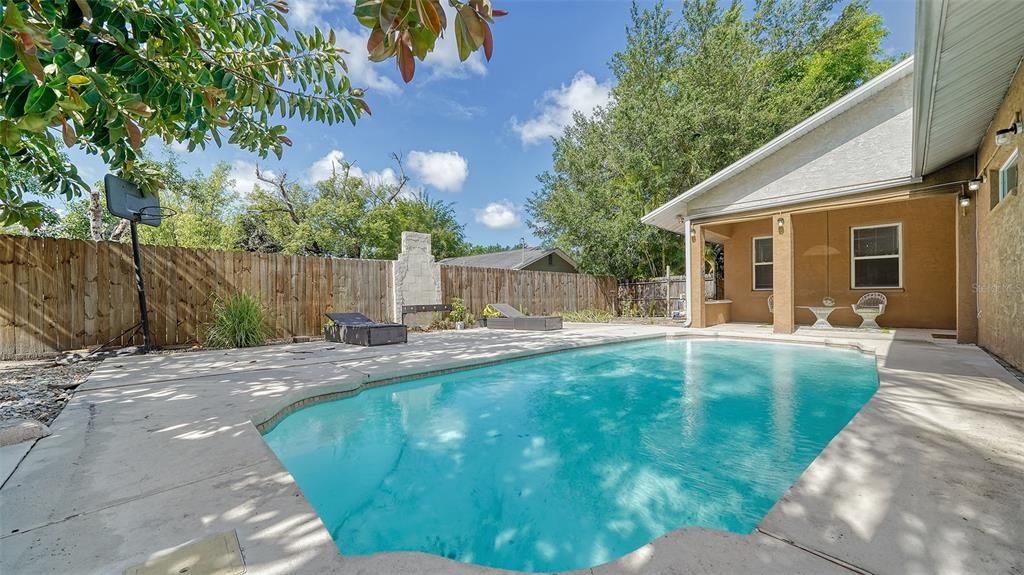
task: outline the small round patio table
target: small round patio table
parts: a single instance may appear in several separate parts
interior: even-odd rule
[[[796,307],[809,310],[816,316],[816,321],[811,327],[828,328],[834,327],[827,321],[829,316],[838,306],[798,306]]]

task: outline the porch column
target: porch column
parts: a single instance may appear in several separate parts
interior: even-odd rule
[[[773,331],[778,334],[790,334],[795,330],[794,303],[794,236],[791,213],[776,214],[772,217],[773,241],[773,290],[774,298]]]
[[[980,194],[970,194],[970,205],[965,208],[959,205],[959,198],[954,198],[956,213],[956,326],[958,343],[977,343],[978,321],[976,284],[977,276],[976,210]]]
[[[705,299],[703,274],[704,270],[703,249],[705,242],[705,235],[703,227],[698,224],[691,224],[692,237],[685,240],[689,242],[687,248],[690,252],[690,268],[687,272],[687,286],[690,305],[690,326],[698,328],[706,327],[705,323],[704,304]]]

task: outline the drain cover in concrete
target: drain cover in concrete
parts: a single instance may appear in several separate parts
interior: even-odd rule
[[[169,554],[126,569],[125,575],[242,575],[245,570],[236,533],[231,531],[209,537],[184,546]]]

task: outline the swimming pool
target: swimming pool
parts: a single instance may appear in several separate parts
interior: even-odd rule
[[[615,559],[676,528],[694,526],[748,533],[838,431],[842,429],[879,387],[874,359],[856,351],[784,344],[676,339],[606,345],[550,354],[370,389],[354,397],[316,404],[287,416],[264,437],[320,515],[342,553],[358,555],[384,551],[419,551],[482,565],[529,571],[554,571],[588,567]]]

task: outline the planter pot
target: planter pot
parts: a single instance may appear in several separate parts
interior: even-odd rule
[[[465,323],[460,321],[461,322],[455,322],[455,326],[456,330],[464,330],[465,328]]]
[[[477,321],[477,323],[478,327],[482,328],[486,328],[487,324],[487,320],[486,318],[482,318]]]

